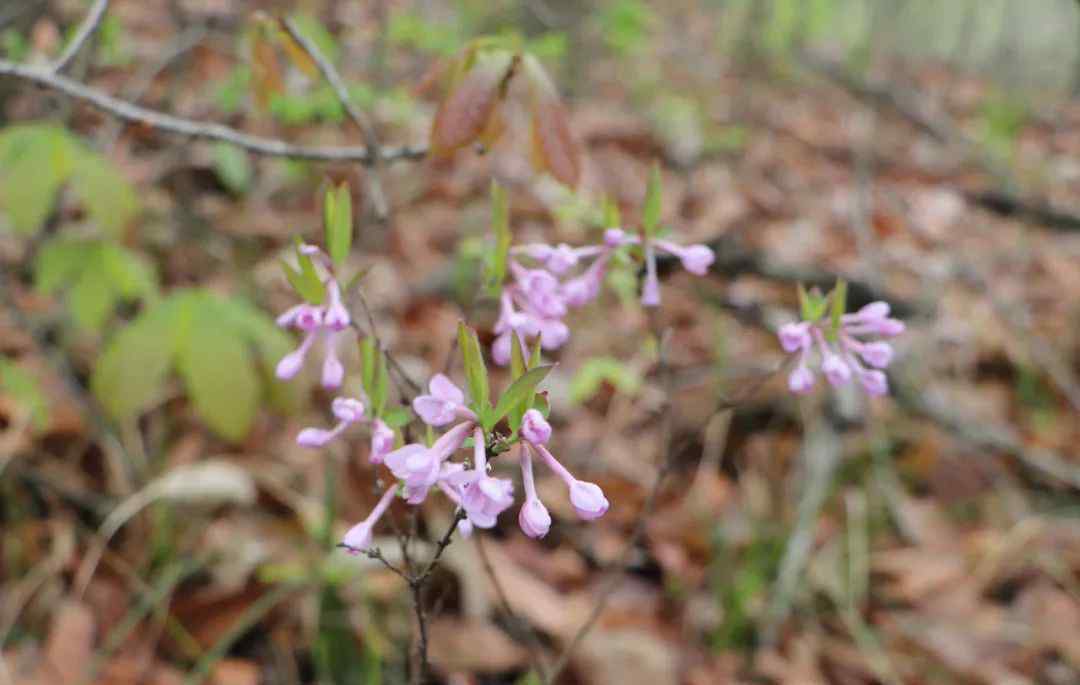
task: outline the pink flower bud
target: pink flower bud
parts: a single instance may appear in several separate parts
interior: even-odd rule
[[[640,301],[643,306],[650,307],[655,307],[660,305],[660,287],[657,272],[655,254],[650,243],[645,246],[646,274]]]
[[[609,507],[609,503],[600,487],[594,483],[576,480],[570,485],[569,492],[571,503],[579,517],[584,520],[596,520],[605,514]]]
[[[862,345],[856,348],[859,355],[871,366],[878,368],[885,368],[891,363],[893,356],[893,350],[892,346],[884,342],[870,342]]]
[[[822,365],[822,371],[830,384],[836,387],[847,384],[851,378],[851,369],[839,356],[830,352],[826,352],[824,358]]]
[[[886,375],[882,372],[878,370],[869,370],[859,375],[859,380],[866,393],[872,396],[883,396],[888,394],[888,381]]]
[[[619,228],[607,228],[604,233],[604,243],[609,247],[618,247],[628,243],[635,242],[635,239],[627,236],[626,232]]]
[[[812,388],[815,381],[814,375],[805,364],[799,364],[789,376],[788,385],[790,391],[796,394],[807,394]]]
[[[520,434],[522,438],[535,445],[545,444],[549,440],[552,430],[550,425],[541,412],[536,409],[529,409],[523,416],[520,430]]]
[[[330,339],[333,334],[327,335],[326,354],[323,365],[321,381],[323,387],[329,389],[337,388],[341,386],[344,378],[344,367],[337,355],[336,345]]]
[[[810,324],[806,322],[794,322],[783,325],[779,330],[778,335],[782,348],[787,352],[792,353],[809,347],[812,343],[812,337],[809,330]]]
[[[519,512],[518,522],[521,529],[527,536],[535,539],[542,538],[549,532],[552,520],[549,512],[542,502],[536,497],[526,498]]]
[[[382,463],[386,456],[393,450],[395,438],[395,433],[387,424],[380,419],[375,419],[372,430],[369,460],[372,464],[378,464]]]
[[[345,397],[338,397],[333,400],[331,406],[332,412],[336,418],[343,422],[352,423],[359,421],[364,416],[365,408],[362,402],[358,399]]]
[[[699,276],[704,276],[715,260],[715,255],[712,249],[703,244],[695,244],[683,248],[678,256],[684,268],[688,271]]]
[[[283,357],[276,366],[275,372],[278,379],[287,380],[296,376],[302,368],[309,350],[314,342],[316,335],[314,332],[309,332],[305,337],[297,349]]]
[[[373,526],[366,520],[355,525],[347,531],[342,540],[342,545],[350,555],[357,555],[369,549],[373,543]]]
[[[561,243],[550,252],[545,261],[545,266],[554,274],[561,275],[575,266],[578,262],[578,256],[574,249],[565,243]]]
[[[310,448],[320,448],[325,446],[330,442],[338,435],[337,431],[315,428],[304,428],[297,436],[296,441],[298,445]]]

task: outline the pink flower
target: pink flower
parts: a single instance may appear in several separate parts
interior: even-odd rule
[[[441,373],[435,375],[429,383],[429,394],[416,397],[412,404],[414,410],[424,422],[431,426],[438,427],[448,424],[459,418],[475,419],[475,414],[464,405],[465,400],[464,393],[447,377]]]
[[[715,260],[715,255],[712,249],[705,245],[697,244],[686,246],[681,246],[666,240],[655,240],[656,246],[680,259],[683,268],[696,275],[705,276],[709,268]]]
[[[547,464],[564,482],[568,486],[571,503],[579,517],[585,520],[594,520],[604,515],[610,506],[600,487],[594,483],[578,480],[560,463],[553,456],[544,445],[536,445],[535,447]]]
[[[882,370],[892,362],[894,354],[892,346],[885,342],[877,340],[866,341],[859,338],[874,335],[891,337],[903,332],[905,327],[902,321],[889,318],[890,308],[886,302],[869,303],[855,313],[841,316],[838,330],[832,331],[832,319],[825,317],[818,321],[804,321],[785,324],[777,331],[781,346],[789,353],[799,353],[800,358],[797,366],[788,379],[789,389],[798,395],[811,391],[815,377],[809,367],[812,355],[815,350],[820,358],[820,369],[832,386],[845,386],[854,377],[867,394],[873,396],[885,395],[888,391],[888,380]],[[833,341],[826,337],[836,334]]]
[[[534,408],[527,411],[523,414],[520,430],[520,434],[523,439],[535,445],[545,444],[549,440],[552,430],[550,425],[541,412]]]
[[[447,481],[461,490],[460,505],[464,510],[469,520],[476,528],[494,528],[498,515],[513,504],[513,485],[511,480],[487,476],[487,467],[484,434],[480,427],[474,429],[474,468],[450,475]]]
[[[645,244],[646,275],[645,280],[642,288],[641,301],[642,306],[651,307],[657,307],[661,304],[659,279],[658,278],[655,253],[651,244]]]
[[[307,355],[316,339],[322,336],[325,346],[325,355],[321,379],[322,385],[327,388],[339,388],[344,378],[344,367],[338,357],[337,347],[339,336],[350,324],[350,317],[342,302],[340,287],[331,273],[324,282],[326,290],[326,304],[318,307],[308,304],[297,305],[279,316],[276,323],[283,328],[295,328],[306,333],[298,348],[281,359],[276,368],[276,377],[285,380],[295,377],[303,367]],[[304,246],[313,254],[325,256],[315,246]]]
[[[558,279],[548,271],[541,269],[526,269],[516,262],[511,261],[510,268],[516,282],[515,289],[527,303],[530,310],[537,315],[547,318],[560,318],[566,314],[566,305],[559,293],[560,285]]]
[[[574,307],[580,307],[596,298],[602,287],[607,264],[610,259],[610,250],[605,250],[589,267],[584,273],[563,283],[561,290],[563,297],[568,305]]]
[[[360,400],[354,398],[338,397],[332,401],[332,412],[339,421],[334,428],[329,430],[316,428],[305,428],[298,434],[296,441],[301,446],[312,448],[319,448],[323,447],[343,432],[348,426],[361,420],[364,414],[364,406]]]
[[[356,555],[370,548],[373,542],[373,529],[375,525],[389,507],[395,496],[396,487],[390,487],[384,493],[368,517],[348,530],[344,536],[340,545],[346,549],[349,554]]]
[[[405,482],[407,501],[411,504],[418,504],[425,499],[430,488],[439,480],[442,463],[461,447],[473,425],[472,421],[464,421],[443,434],[430,448],[418,443],[410,443],[387,454],[383,462],[389,467],[396,477]]]
[[[383,462],[386,455],[390,453],[393,449],[395,438],[395,432],[384,422],[380,419],[375,419],[372,428],[369,461],[373,464],[379,464]]]
[[[521,529],[526,535],[532,538],[542,538],[549,532],[552,520],[549,512],[537,495],[533,473],[530,449],[527,445],[521,445],[519,451],[522,474],[522,479],[525,492],[525,500],[519,511],[518,523]]]

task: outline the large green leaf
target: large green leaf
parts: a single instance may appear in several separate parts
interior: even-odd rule
[[[159,398],[174,357],[172,341],[176,331],[177,308],[175,301],[167,301],[144,313],[110,340],[96,364],[91,381],[92,392],[114,419],[129,419],[153,405]]]
[[[459,347],[463,357],[463,364],[469,391],[473,404],[474,410],[482,417],[486,415],[490,406],[489,399],[489,385],[487,371],[476,332],[463,322],[459,322],[458,337]]]
[[[18,233],[31,234],[37,232],[54,208],[57,192],[69,173],[72,149],[69,138],[60,129],[23,131],[16,142],[5,145],[4,165],[0,172],[0,201],[13,229]]]
[[[221,309],[203,301],[193,315],[189,329],[177,352],[177,363],[190,397],[198,413],[212,429],[231,440],[239,440],[247,433],[258,409],[260,384],[247,341],[232,328],[222,326],[218,313]]]
[[[68,303],[71,314],[77,325],[92,331],[100,331],[116,303],[117,294],[105,274],[99,268],[85,268],[71,288],[68,295]]]
[[[74,281],[85,267],[87,251],[90,242],[83,240],[73,240],[58,238],[47,242],[41,247],[35,260],[35,285],[42,294],[51,294]]]

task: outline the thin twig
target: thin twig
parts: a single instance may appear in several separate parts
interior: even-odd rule
[[[282,23],[289,34],[313,60],[351,119],[361,131],[367,147],[371,152],[374,161],[371,171],[368,175],[368,187],[374,213],[379,221],[385,221],[388,215],[388,204],[383,190],[379,172],[382,164],[380,157],[381,145],[376,131],[371,121],[355,105],[349,95],[346,85],[334,66],[320,50],[317,45],[300,31],[292,19],[286,18]]]
[[[399,377],[400,381],[408,386],[408,393],[395,381],[399,392],[406,401],[410,401],[423,390],[421,386],[407,373],[403,367],[388,349],[384,348],[371,308],[362,290],[356,286],[351,294],[355,294],[355,301],[359,303],[363,311],[368,324],[368,332],[374,340],[378,349],[384,354],[390,366]],[[355,325],[356,316],[350,316],[352,320],[359,333],[359,327]]]
[[[404,571],[388,561],[378,548],[372,548],[364,551],[364,554],[370,558],[381,562],[385,567],[400,577],[408,583],[412,582],[410,576]],[[339,544],[338,547],[346,547],[342,544]]]
[[[109,0],[96,0],[74,36],[63,51],[59,58],[52,64],[51,71],[58,73],[64,70],[74,59],[100,25],[108,6]]]
[[[444,551],[450,543],[459,522],[465,518],[465,511],[459,508],[446,531],[438,543],[434,554],[422,571],[414,577],[412,583],[421,583],[425,582],[439,561]]]
[[[0,59],[0,75],[24,80],[87,103],[103,111],[129,122],[184,136],[229,143],[260,155],[335,162],[351,162],[371,165],[375,161],[368,147],[340,146],[305,146],[281,140],[247,134],[218,123],[196,121],[156,111],[127,102],[46,69],[18,64]],[[379,150],[379,161],[414,160],[426,157],[427,146],[399,146]]]
[[[547,669],[543,654],[543,649],[531,625],[513,610],[508,597],[494,569],[483,543],[483,536],[477,535],[475,539],[476,546],[483,570],[494,588],[502,609],[518,633],[523,637],[530,655],[530,659],[533,667],[542,682],[547,682]]]

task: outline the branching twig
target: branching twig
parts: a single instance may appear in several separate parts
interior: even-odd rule
[[[382,188],[379,172],[382,162],[380,158],[381,145],[376,131],[373,125],[351,100],[346,85],[331,62],[319,49],[317,45],[300,31],[293,20],[286,18],[282,23],[289,34],[310,56],[334,91],[336,96],[351,119],[361,131],[367,147],[371,151],[373,162],[368,185],[374,213],[381,222],[388,217],[388,204]]]
[[[108,6],[109,0],[96,0],[74,36],[51,67],[52,72],[60,73],[74,60],[78,53],[100,25]]]
[[[129,122],[184,136],[229,143],[261,155],[333,162],[351,162],[370,165],[376,162],[368,147],[330,146],[305,146],[281,140],[247,134],[218,123],[196,121],[160,112],[132,104],[46,69],[17,64],[7,60],[0,60],[0,75],[15,78],[35,84],[87,103],[105,112]],[[427,146],[380,148],[379,161],[410,160],[422,159],[427,153]]]

